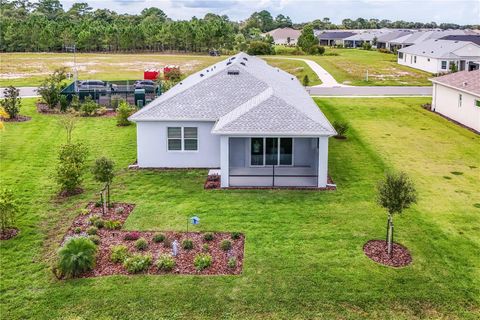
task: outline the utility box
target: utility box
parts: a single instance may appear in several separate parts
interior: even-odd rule
[[[145,89],[135,89],[134,94],[134,101],[136,106],[140,109],[145,105]]]

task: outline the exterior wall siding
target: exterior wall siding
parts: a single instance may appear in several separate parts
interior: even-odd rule
[[[475,106],[475,100],[480,100],[480,98],[464,92],[435,83],[433,85],[432,110],[441,114],[466,126],[480,132],[480,107]],[[459,95],[462,94],[462,103],[459,107]]]
[[[139,167],[144,168],[220,168],[220,137],[211,133],[214,122],[171,121],[173,122],[137,122],[137,159]],[[167,127],[198,127],[198,151],[167,151]]]

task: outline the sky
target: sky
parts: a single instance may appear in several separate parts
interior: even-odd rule
[[[438,23],[446,22],[463,25],[468,24],[480,24],[480,0],[352,0],[206,0],[61,0],[65,9],[69,9],[74,2],[86,2],[95,9],[100,8],[105,8],[113,10],[119,13],[126,13],[135,14],[147,7],[157,7],[161,9],[172,19],[189,19],[193,16],[202,17],[209,12],[228,15],[231,20],[238,21],[247,19],[254,11],[269,10],[274,17],[278,14],[288,15],[294,23],[306,22],[325,17],[329,17],[332,22],[339,23],[345,18],[355,19],[359,17],[422,22],[429,22],[434,21]]]

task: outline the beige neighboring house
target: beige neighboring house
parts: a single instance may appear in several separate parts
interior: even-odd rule
[[[433,84],[432,110],[441,114],[455,121],[480,133],[480,69],[473,71],[462,71],[430,79]]]
[[[272,36],[276,45],[296,45],[299,38],[301,34],[301,30],[296,30],[292,28],[287,27],[285,28],[278,28],[270,31],[265,34]]]

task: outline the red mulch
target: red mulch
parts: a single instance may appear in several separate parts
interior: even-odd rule
[[[392,250],[392,256],[390,257],[387,252],[387,242],[382,240],[370,240],[364,245],[363,250],[366,255],[371,259],[376,262],[385,265],[395,267],[403,267],[408,265],[412,262],[412,258],[407,248],[397,243],[393,243]]]
[[[31,120],[31,117],[28,116],[18,115],[14,118],[1,118],[1,121],[6,122],[23,122]]]
[[[135,240],[129,241],[124,239],[125,233],[130,233],[133,231],[117,230],[108,230],[104,228],[98,230],[97,234],[100,238],[100,242],[96,266],[92,271],[83,275],[83,277],[93,277],[118,274],[129,274],[120,263],[114,263],[110,261],[110,247],[116,245],[126,245],[131,253],[152,254],[153,258],[153,263],[146,273],[151,274],[163,274],[167,273],[176,274],[190,274],[213,275],[238,274],[242,273],[244,252],[244,235],[240,235],[239,239],[231,239],[230,233],[212,232],[215,238],[211,241],[207,241],[203,240],[204,233],[196,232],[150,231],[139,231],[140,235],[148,241],[148,249],[141,251],[135,248]],[[96,214],[100,216],[105,220],[118,220],[123,224],[131,212],[134,208],[134,204],[116,203],[103,217],[101,207],[96,207],[94,203],[89,203],[86,208],[89,209],[89,213],[85,215],[78,215],[64,237],[75,236],[74,229],[80,227],[83,235],[90,226],[88,218]],[[171,248],[165,248],[163,242],[157,243],[153,242],[153,236],[158,233],[162,233],[172,242],[176,239],[179,243],[179,248],[177,257],[175,257],[176,265],[172,271],[168,272],[159,271],[155,264],[158,257],[162,254],[171,254]],[[195,255],[202,252],[203,246],[206,242],[209,246],[208,252],[212,257],[212,265],[200,272],[195,269],[193,262]],[[181,241],[187,238],[193,239],[194,247],[192,250],[185,250],[181,248]],[[232,249],[226,252],[220,249],[220,242],[225,239],[232,241]],[[235,257],[238,265],[234,268],[229,268],[226,263],[230,257]],[[120,206],[125,211],[121,214],[117,211]]]
[[[19,232],[20,231],[16,228],[11,228],[7,229],[3,232],[0,231],[0,240],[8,240],[16,236]]]

